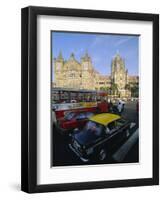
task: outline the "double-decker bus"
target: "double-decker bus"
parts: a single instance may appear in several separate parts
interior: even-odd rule
[[[52,111],[55,112],[55,116],[56,120],[58,118],[64,117],[67,112],[70,112],[75,110],[82,111],[87,111],[96,112],[98,109],[98,105],[107,97],[107,93],[102,91],[90,90],[81,90],[62,88],[52,88],[51,94],[52,104]],[[102,109],[101,105],[100,107],[99,105],[99,109]],[[105,109],[103,105],[103,107],[103,112]]]

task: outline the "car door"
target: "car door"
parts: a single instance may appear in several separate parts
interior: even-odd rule
[[[109,140],[108,138],[109,145],[114,147],[115,146],[119,143],[119,136],[120,134],[119,129],[116,125],[116,124],[115,120],[114,122],[109,123],[107,127],[108,128],[107,132],[108,136]]]
[[[124,119],[120,119],[116,121],[116,125],[119,130],[119,140],[122,141],[125,139],[126,139],[126,135],[127,133],[126,132],[128,128],[128,126],[125,120]]]

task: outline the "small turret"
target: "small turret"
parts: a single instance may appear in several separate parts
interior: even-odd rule
[[[59,61],[63,61],[63,58],[61,50],[56,60]]]
[[[120,57],[119,51],[117,51],[115,56],[114,60],[118,61],[122,60],[121,55]]]
[[[74,60],[75,58],[75,57],[74,53],[71,53],[70,58],[70,60]]]
[[[89,57],[87,50],[84,55],[81,59],[83,61],[91,61],[90,55]]]
[[[55,73],[56,73],[61,70],[64,64],[64,60],[61,52],[61,50],[57,58],[55,59],[54,60],[54,69]]]

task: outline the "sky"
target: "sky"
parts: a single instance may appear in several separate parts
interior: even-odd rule
[[[109,75],[111,72],[111,62],[116,53],[119,53],[121,57],[125,60],[125,65],[130,75],[138,75],[138,62],[139,64],[138,58],[139,40],[139,36],[133,35],[129,35],[107,34],[100,34],[69,32],[52,32],[52,54],[53,58],[58,57],[59,52],[62,52],[63,58],[67,60],[73,52],[76,60],[80,62],[81,58],[87,51],[92,60],[92,63],[95,69],[104,75]]]

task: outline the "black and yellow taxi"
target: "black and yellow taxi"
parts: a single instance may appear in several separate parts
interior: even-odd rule
[[[71,141],[69,145],[70,149],[83,161],[86,162],[92,159],[97,159],[101,161],[105,160],[109,154],[110,149],[119,141],[130,136],[130,123],[122,118],[122,117],[116,114],[108,113],[101,113],[103,114],[98,114],[91,117],[82,130],[79,130],[75,129],[71,136],[72,137]]]

